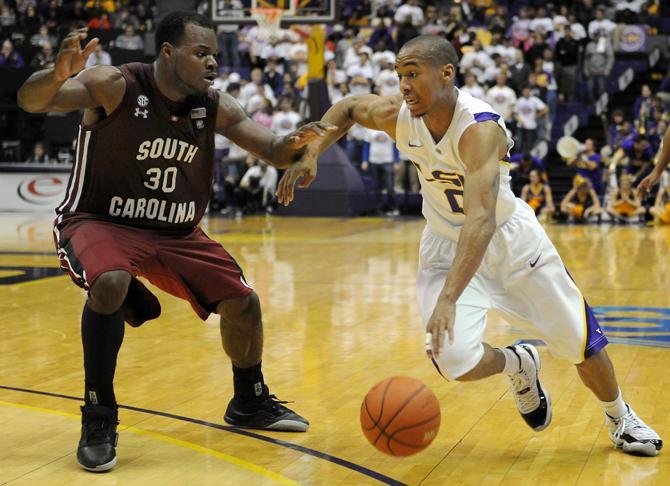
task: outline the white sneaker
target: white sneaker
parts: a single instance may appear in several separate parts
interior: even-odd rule
[[[551,422],[552,416],[550,396],[543,388],[539,380],[540,362],[539,354],[534,346],[527,344],[518,344],[507,348],[512,350],[519,359],[520,365],[519,370],[514,374],[508,376],[512,385],[517,408],[525,421],[534,431],[543,431]]]
[[[631,454],[649,456],[656,456],[662,447],[662,441],[658,434],[641,420],[635,413],[627,403],[628,413],[619,419],[614,419],[606,413],[606,422],[609,436],[616,448],[620,448],[625,452]]]

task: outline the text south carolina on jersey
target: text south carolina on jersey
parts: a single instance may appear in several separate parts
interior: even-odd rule
[[[118,196],[113,196],[110,201],[109,210],[109,215],[113,217],[117,217],[133,219],[143,219],[156,220],[169,223],[180,223],[194,221],[196,213],[196,206],[195,201],[177,202],[170,201],[154,198],[129,198],[125,199]]]

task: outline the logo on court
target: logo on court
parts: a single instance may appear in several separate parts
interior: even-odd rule
[[[605,306],[592,308],[595,314],[607,336],[608,340],[613,343],[670,348],[670,308],[619,306]]]
[[[604,306],[602,307],[593,307],[592,309],[603,330],[595,330],[600,334],[605,333],[610,343],[670,348],[670,308],[622,306]],[[525,343],[543,346],[544,342],[538,339],[521,339],[514,344]]]

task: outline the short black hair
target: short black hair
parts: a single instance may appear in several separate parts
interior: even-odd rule
[[[164,42],[178,46],[182,38],[187,24],[192,23],[215,31],[216,27],[212,20],[194,12],[182,11],[174,11],[165,16],[160,22],[157,27],[155,35],[156,47],[159,51]]]
[[[401,50],[415,47],[421,51],[421,56],[432,61],[435,65],[440,66],[451,64],[456,68],[458,64],[458,55],[452,44],[444,37],[436,35],[421,35],[412,39],[403,45]]]

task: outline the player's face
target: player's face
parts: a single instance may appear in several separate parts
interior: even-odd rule
[[[440,68],[428,60],[416,54],[415,50],[410,48],[409,52],[401,50],[396,62],[396,71],[399,77],[400,85],[400,90],[412,116],[417,117],[423,116],[432,109],[441,109],[441,106],[435,106],[440,96],[453,80],[453,67],[450,63]]]
[[[176,82],[180,89],[188,95],[204,95],[212,85],[214,80],[217,76],[217,63],[216,59],[218,52],[216,35],[213,30],[193,24],[187,24],[183,36],[179,45],[174,47],[173,72]]]
[[[540,182],[540,179],[538,174],[537,171],[534,170],[530,172],[530,182],[534,184],[536,184]]]

